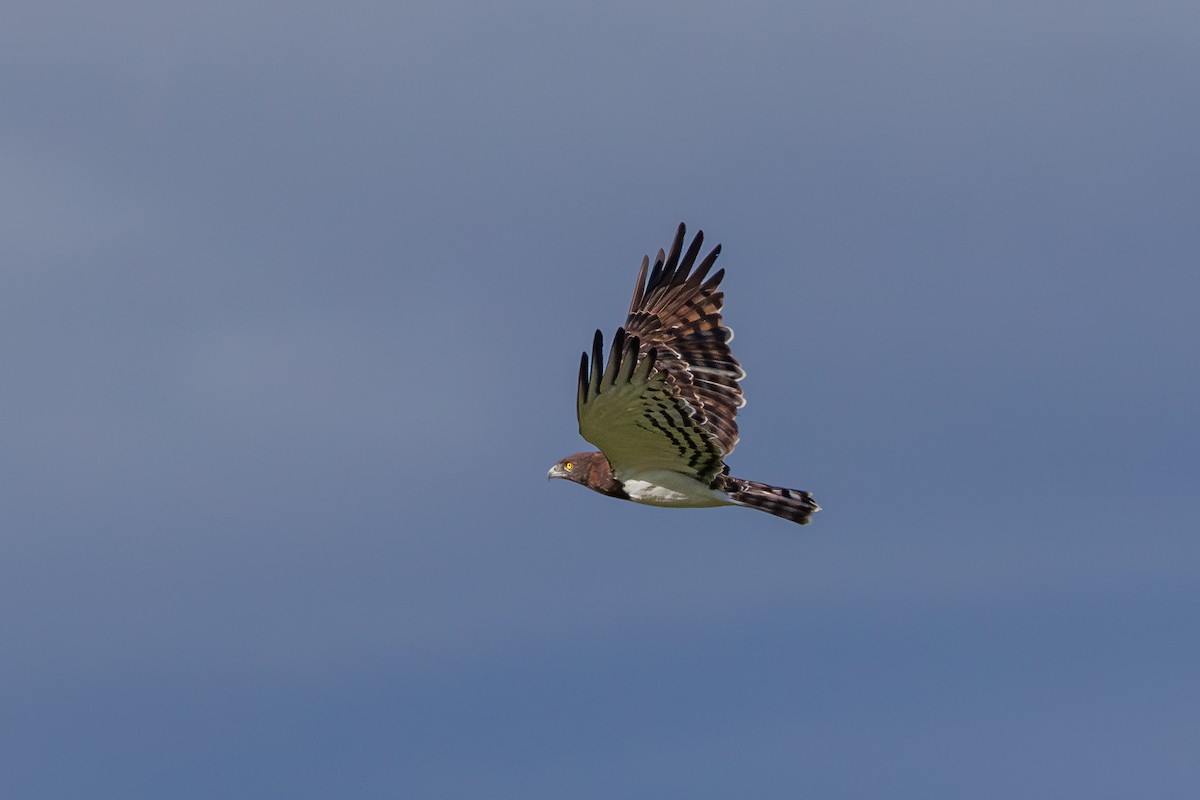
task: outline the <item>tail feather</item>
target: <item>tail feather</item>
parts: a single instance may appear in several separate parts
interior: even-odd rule
[[[731,501],[735,504],[764,511],[770,514],[804,525],[810,522],[812,514],[821,510],[810,493],[806,491],[779,487],[723,475],[717,488],[725,492]]]

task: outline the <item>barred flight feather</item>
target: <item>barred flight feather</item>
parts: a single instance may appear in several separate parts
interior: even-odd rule
[[[739,383],[746,375],[728,347],[733,333],[722,324],[723,292],[717,291],[725,270],[707,276],[720,252],[719,244],[692,270],[703,243],[703,232],[698,232],[684,253],[682,246],[686,228],[681,223],[668,253],[660,251],[651,269],[648,257],[643,259],[625,327],[626,331],[639,337],[643,348],[653,345],[667,345],[660,352],[656,367],[666,373],[668,381],[694,410],[697,423],[715,438],[724,455],[731,454],[739,439],[735,416],[745,401]]]
[[[660,357],[662,350],[653,346],[644,350],[639,337],[618,328],[610,348],[607,363],[603,359],[603,334],[598,330],[594,336],[591,359],[586,352],[582,355],[578,383],[577,404],[581,433],[605,452],[617,473],[627,464],[652,464],[659,468],[676,468],[685,464],[684,472],[707,484],[719,471],[723,453],[714,436],[702,423],[704,418],[694,405],[681,395],[671,376],[658,367],[670,357]]]

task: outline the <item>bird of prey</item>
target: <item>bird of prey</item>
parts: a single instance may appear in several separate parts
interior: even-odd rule
[[[696,266],[704,235],[699,230],[685,253],[682,249],[686,230],[681,222],[668,255],[659,249],[653,268],[644,256],[626,323],[617,330],[605,365],[602,332],[595,331],[590,357],[583,352],[577,385],[577,414],[581,436],[601,451],[569,454],[550,469],[547,477],[567,479],[609,496],[644,504],[673,507],[709,507],[731,505],[753,508],[805,525],[819,508],[810,493],[732,477],[724,461],[739,441],[735,415],[745,402],[739,383],[745,374],[729,347],[733,332],[722,324],[723,292],[717,291],[725,270],[707,277],[720,252],[719,244]]]

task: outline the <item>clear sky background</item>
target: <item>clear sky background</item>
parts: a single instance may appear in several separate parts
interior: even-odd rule
[[[556,2],[15,2],[6,3],[0,42],[0,788],[3,798],[1007,798],[1118,797],[1195,798],[1200,792],[1200,416],[1200,6],[1193,2],[619,2],[581,6]],[[748,379],[734,474],[811,490],[826,509],[806,529],[745,509],[671,511],[620,503],[544,477],[552,462],[581,448],[573,408],[578,352],[622,322],[642,254],[667,246],[680,219],[723,245],[727,314]]]

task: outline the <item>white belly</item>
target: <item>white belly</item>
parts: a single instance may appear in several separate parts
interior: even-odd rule
[[[637,473],[628,477],[618,476],[624,480],[624,489],[632,501],[652,505],[680,507],[708,507],[733,504],[724,494],[711,489],[705,484],[688,476],[676,472],[655,470]]]

